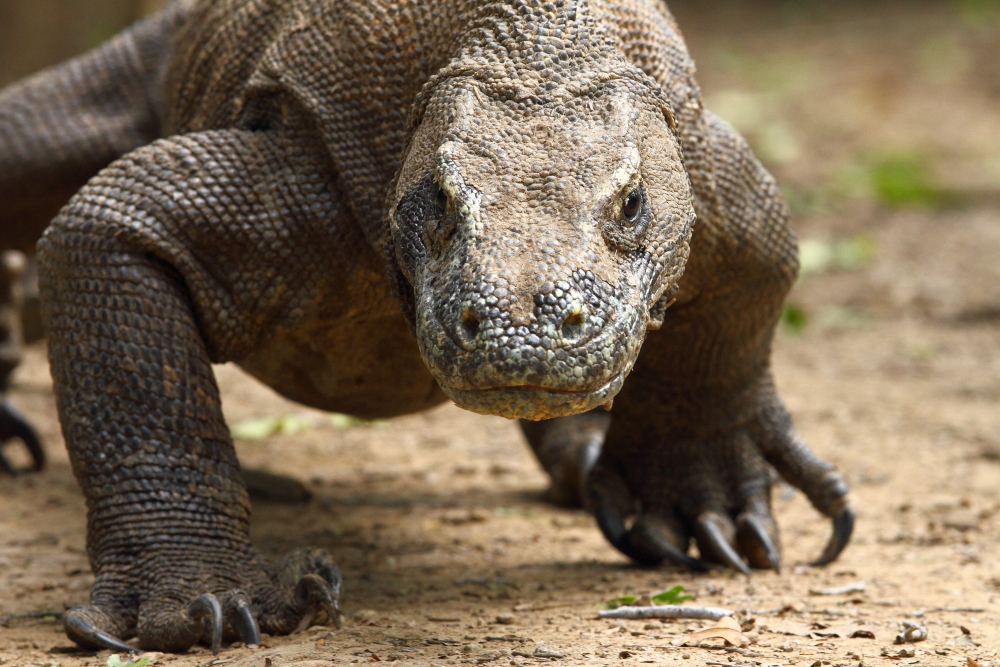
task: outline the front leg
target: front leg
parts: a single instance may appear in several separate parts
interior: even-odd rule
[[[777,395],[770,372],[770,348],[781,305],[797,271],[796,247],[777,185],[752,156],[744,141],[721,120],[708,116],[709,138],[716,190],[698,193],[702,199],[688,266],[676,304],[667,311],[660,331],[649,334],[634,370],[615,402],[611,426],[600,458],[588,477],[589,497],[602,531],[617,548],[639,562],[654,563],[667,559],[703,568],[687,554],[690,538],[696,539],[702,557],[749,573],[749,567],[779,568],[780,544],[770,502],[772,469],[804,492],[819,511],[834,518],[834,535],[817,564],[831,563],[846,545],[853,527],[853,514],[846,501],[847,487],[833,466],[819,459],[802,440]]]
[[[273,563],[260,557],[248,538],[250,505],[220,403],[210,363],[242,357],[277,327],[292,325],[306,304],[317,299],[320,282],[307,272],[328,248],[343,209],[321,156],[311,152],[315,137],[219,130],[161,141],[124,157],[95,177],[64,209],[39,243],[43,306],[60,419],[74,469],[88,504],[88,553],[96,578],[89,605],[68,611],[64,622],[68,636],[82,646],[132,650],[120,639],[136,633],[142,648],[182,652],[200,640],[217,647],[224,636],[259,644],[258,628],[270,633],[288,633],[323,610],[336,621],[340,576],[326,552],[306,549]]]

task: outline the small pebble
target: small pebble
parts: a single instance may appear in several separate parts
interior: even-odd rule
[[[564,658],[563,654],[553,649],[542,646],[538,646],[535,650],[533,654],[534,657],[543,658]]]

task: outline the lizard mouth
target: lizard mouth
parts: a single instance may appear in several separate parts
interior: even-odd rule
[[[578,390],[570,390],[560,389],[536,385],[513,385],[474,390],[483,392],[500,391],[540,392],[545,392],[564,395],[578,395],[583,396],[597,391],[607,384],[607,383],[598,387]]]
[[[621,390],[625,373],[620,371],[601,384],[590,388],[572,390],[525,384],[478,389],[460,389],[456,387],[441,385],[444,392],[460,407],[477,413],[502,416],[511,419],[519,418],[537,420],[582,413],[600,406],[611,400]]]

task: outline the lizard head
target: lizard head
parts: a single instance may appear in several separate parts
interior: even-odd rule
[[[425,87],[406,153],[388,198],[390,261],[396,271],[396,290],[413,324],[423,359],[447,395],[459,406],[477,412],[515,418],[542,419],[582,412],[612,401],[635,362],[647,330],[660,325],[662,306],[675,293],[687,257],[694,214],[690,184],[682,160],[673,120],[656,83],[637,69],[623,66],[601,78],[554,81],[522,75],[516,81],[472,75],[439,75]]]

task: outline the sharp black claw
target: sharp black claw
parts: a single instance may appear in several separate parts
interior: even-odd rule
[[[303,576],[299,581],[296,587],[296,597],[309,608],[307,614],[314,613],[318,608],[322,608],[327,614],[331,622],[338,628],[343,624],[339,607],[339,581],[332,583],[317,574],[312,573]]]
[[[7,401],[3,401],[0,405],[0,446],[6,441],[16,438],[21,440],[30,453],[32,460],[32,470],[37,472],[43,469],[45,464],[45,453],[38,436],[34,429],[21,414]],[[0,453],[0,469],[12,475],[16,472],[6,459]]]
[[[772,569],[780,573],[780,556],[776,547],[772,540],[757,516],[752,515],[748,515],[743,518],[744,525],[749,528],[759,545],[763,548],[766,557]]]
[[[855,516],[851,507],[845,507],[832,516],[833,532],[829,541],[820,557],[810,564],[814,566],[823,566],[835,561],[849,542],[853,531],[855,520]]]
[[[199,596],[190,602],[187,608],[187,614],[191,619],[203,622],[207,620],[210,624],[211,640],[211,649],[214,654],[218,654],[221,647],[223,624],[222,606],[215,595],[208,593]]]
[[[86,648],[106,649],[133,654],[137,649],[121,640],[97,628],[87,614],[84,608],[76,608],[68,611],[64,614],[63,621],[66,633],[76,643]]]
[[[741,572],[746,575],[750,575],[751,571],[749,567],[730,544],[723,534],[717,523],[712,519],[707,517],[699,520],[699,525],[711,551],[727,565],[732,568]]]
[[[628,531],[625,526],[623,514],[614,504],[598,500],[595,504],[594,515],[601,532],[614,547],[623,553],[631,557],[630,548],[628,541]]]
[[[232,613],[232,622],[242,642],[246,645],[260,645],[261,641],[259,627],[251,607],[247,601],[241,598],[236,601]]]
[[[650,564],[655,564],[667,560],[683,565],[694,571],[706,571],[710,568],[704,563],[689,556],[666,537],[647,517],[636,522],[629,534],[629,540],[633,552],[638,552],[644,555],[644,559],[635,559]]]

